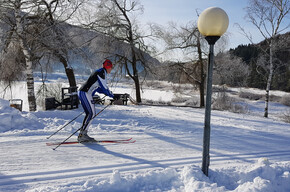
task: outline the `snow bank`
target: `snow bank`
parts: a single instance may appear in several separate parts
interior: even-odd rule
[[[288,164],[270,163],[268,159],[264,158],[260,158],[256,163],[252,165],[248,165],[244,167],[237,167],[229,168],[225,169],[221,168],[214,170],[210,170],[208,178],[202,172],[198,166],[189,166],[184,168],[181,172],[180,177],[184,184],[184,191],[188,192],[195,191],[224,191],[247,192],[252,192],[254,191],[259,192],[285,191],[290,191],[290,175],[289,177],[290,165]],[[182,190],[182,187],[178,188]]]
[[[40,129],[44,127],[44,125],[39,122],[38,118],[33,115],[33,113],[20,112],[20,111],[14,108],[10,107],[9,101],[1,99],[0,100],[0,132],[12,131],[17,130],[29,130]]]
[[[221,169],[221,170],[212,171],[211,174],[210,180],[217,183],[220,186],[224,186],[228,190],[232,190],[236,192],[248,192],[252,191],[267,192],[279,191],[283,192],[290,191],[290,178],[289,174],[290,168],[289,162],[287,163],[280,162],[278,163],[270,163],[267,158],[260,158],[255,164],[248,166],[239,167],[232,169],[234,170],[229,169],[225,170]]]
[[[89,191],[100,191],[104,192],[121,191],[151,191],[156,190],[165,191],[170,190],[175,183],[178,178],[177,172],[173,169],[167,169],[160,171],[150,171],[146,173],[142,174],[137,174],[125,176],[121,176],[121,175],[117,169],[112,173],[111,177],[104,180],[92,180],[86,182],[81,186],[82,190]]]
[[[114,170],[112,174],[108,177],[96,179],[92,179],[84,182],[73,183],[65,186],[56,186],[33,188],[35,189],[27,191],[81,191],[92,192],[96,191],[109,192],[117,192],[121,191],[125,192],[146,191],[180,191],[184,192],[203,191],[209,191],[222,192],[226,191],[245,192],[267,192],[278,191],[283,192],[290,191],[290,178],[289,173],[290,167],[289,163],[271,163],[265,158],[261,158],[254,164],[246,166],[241,169],[241,167],[221,168],[214,170],[210,170],[209,177],[206,177],[202,172],[199,166],[186,166],[181,169],[168,168],[160,170],[154,170],[143,173],[125,174],[122,175],[118,170]]]

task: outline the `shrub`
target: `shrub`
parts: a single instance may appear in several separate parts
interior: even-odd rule
[[[281,100],[281,103],[287,106],[290,106],[290,95],[284,95]]]
[[[220,110],[225,110],[230,111],[236,113],[245,113],[248,111],[247,106],[237,103],[236,102],[233,98],[229,97],[226,93],[226,88],[220,91],[222,92],[218,92],[216,97],[213,102],[213,109]]]
[[[259,100],[263,98],[263,95],[257,94],[246,92],[240,92],[239,95],[240,98],[243,98],[251,100]]]
[[[189,98],[180,97],[176,97],[172,99],[171,102],[174,103],[185,103],[188,99]]]
[[[284,122],[289,123],[290,123],[290,110],[288,110],[285,112],[284,113],[281,117]]]
[[[213,106],[212,104],[213,109],[220,110],[230,110],[232,107],[233,102],[231,98],[227,96],[225,92],[224,91],[222,92],[218,92],[216,97],[217,98],[213,99]]]
[[[38,106],[39,106],[44,109],[45,107],[45,98],[50,97],[54,97],[56,100],[61,101],[61,89],[63,85],[61,83],[58,83],[54,84],[42,84],[37,91],[37,102]]]

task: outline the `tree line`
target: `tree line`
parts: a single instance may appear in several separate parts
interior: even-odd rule
[[[195,85],[200,93],[200,107],[204,107],[205,86],[208,46],[204,38],[200,34],[194,20],[182,26],[173,23],[166,27],[151,23],[146,31],[138,21],[137,15],[143,13],[143,6],[136,0],[49,0],[0,0],[0,21],[2,25],[1,40],[2,38],[0,65],[0,78],[9,84],[23,75],[26,76],[29,105],[31,111],[36,110],[34,90],[33,70],[37,67],[44,68],[49,68],[51,63],[58,62],[62,64],[71,87],[76,85],[73,68],[71,66],[70,55],[73,53],[92,65],[96,65],[96,60],[99,64],[106,57],[115,61],[117,74],[125,70],[126,74],[133,80],[136,93],[136,102],[141,103],[141,86],[139,66],[143,68],[143,76],[180,82],[189,82]],[[217,55],[215,60],[214,79],[214,84],[227,84],[233,86],[246,86],[264,88],[268,96],[270,88],[290,88],[285,80],[288,76],[289,65],[285,52],[289,53],[289,46],[279,50],[280,45],[288,41],[278,35],[289,29],[289,25],[282,25],[286,17],[289,17],[289,0],[250,0],[247,9],[249,22],[253,24],[266,40],[258,45],[240,46],[227,52],[224,51],[227,40],[226,34],[217,43]],[[177,50],[187,57],[175,62],[169,60],[161,62],[153,58]],[[164,47],[157,49],[151,42],[160,43]],[[66,23],[74,23],[74,31]],[[281,73],[285,74],[285,78],[281,78]]]
[[[245,62],[249,69],[249,73],[246,79],[246,86],[255,88],[264,89],[266,88],[266,82],[265,80],[267,76],[268,72],[263,64],[265,60],[269,60],[269,57],[265,56],[259,47],[264,47],[266,42],[261,42],[257,44],[240,45],[236,48],[229,51],[231,54],[241,58]],[[274,53],[274,65],[275,71],[273,75],[272,86],[272,90],[279,90],[283,91],[290,92],[290,61],[289,63],[290,53],[289,49],[290,43],[290,32],[283,34],[276,37],[276,41],[280,41],[280,43],[278,44]]]
[[[289,21],[287,24],[287,17],[289,20],[290,4],[289,0],[250,0],[248,5],[245,9],[247,14],[245,18],[252,24],[264,39],[264,41],[258,44],[253,43],[251,34],[248,34],[244,28],[237,24],[241,31],[248,39],[252,44],[248,46],[240,46],[227,52],[219,52],[215,60],[215,66],[213,78],[215,84],[225,84],[233,86],[243,86],[256,87],[265,89],[265,104],[264,117],[268,117],[268,107],[270,91],[272,88],[281,90],[288,91],[290,86],[289,79],[289,33],[282,35],[284,31],[288,32],[290,26]],[[168,46],[168,49],[181,49],[189,52],[187,54],[195,53],[190,61],[186,62],[178,62],[174,64],[180,72],[180,74],[185,73],[188,79],[188,81],[198,85],[203,81],[206,74],[204,74],[204,59],[208,53],[204,47],[204,38],[199,39],[194,33],[196,26],[190,27],[187,26],[178,28],[173,24],[174,33],[168,34],[161,32]],[[201,64],[199,69],[196,67],[198,63]],[[204,86],[200,90],[202,98],[202,94]],[[178,80],[181,81],[182,74]],[[202,107],[203,102],[200,103]],[[193,41],[192,37],[195,37]]]

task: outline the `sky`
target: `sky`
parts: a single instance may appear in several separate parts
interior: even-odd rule
[[[221,8],[228,14],[229,20],[229,25],[228,29],[226,33],[228,37],[228,48],[234,48],[241,44],[249,44],[250,42],[240,31],[236,24],[238,23],[240,26],[244,28],[247,33],[251,33],[254,43],[257,43],[263,40],[263,38],[252,24],[246,21],[245,17],[246,13],[245,8],[248,4],[248,0],[140,0],[141,5],[143,5],[144,9],[143,15],[139,16],[140,20],[146,23],[151,22],[159,24],[166,26],[168,22],[172,21],[178,24],[185,24],[191,21],[197,21],[198,17],[196,12],[200,13],[204,10],[209,7],[217,7]]]

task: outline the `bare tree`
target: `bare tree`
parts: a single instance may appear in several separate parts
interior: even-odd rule
[[[22,11],[25,5],[21,0],[17,0],[13,2],[11,2],[13,6],[16,25],[16,31],[17,37],[16,37],[20,43],[20,46],[22,51],[25,58],[26,68],[26,75],[28,98],[29,106],[29,110],[32,111],[36,111],[36,104],[34,88],[33,66],[33,58],[32,53],[28,45],[27,39],[25,35],[24,24],[25,26],[25,18],[24,20]]]
[[[68,46],[70,41],[66,38],[67,34],[61,28],[61,23],[70,17],[70,15],[74,13],[81,1],[74,3],[56,0],[50,1],[43,0],[33,1],[35,0],[27,1],[19,0],[15,1],[11,0],[1,0],[1,21],[9,26],[6,32],[5,43],[2,50],[1,69],[9,60],[11,63],[14,57],[14,65],[18,65],[19,72],[25,72],[27,77],[28,99],[30,111],[36,111],[36,105],[34,93],[34,89],[33,70],[42,58],[51,56],[58,59],[64,66],[69,82],[70,86],[76,86],[75,76],[73,70],[68,63],[68,50],[72,49],[73,45]],[[22,54],[15,54],[13,58],[6,57],[17,47],[21,49]],[[71,8],[68,15],[64,18],[60,19],[65,12],[63,9],[67,10]],[[24,68],[20,68],[24,62]],[[17,78],[12,79],[17,81]],[[10,76],[11,81],[11,77],[16,77],[14,76]]]
[[[185,59],[186,61],[177,62],[176,64],[180,66],[183,72],[191,83],[199,87],[200,97],[200,107],[204,107],[205,101],[204,102],[205,89],[204,84],[205,86],[205,80],[206,74],[204,69],[206,64],[206,60],[203,56],[207,54],[202,49],[207,45],[204,41],[195,24],[189,23],[188,25],[179,27],[175,24],[171,23],[169,28],[171,30],[166,30],[161,26],[156,26],[158,25],[153,26],[153,30],[157,37],[163,39],[166,45],[165,52],[167,51],[179,49],[184,51],[187,56]]]
[[[73,69],[69,63],[69,56],[68,52],[74,49],[75,45],[69,36],[66,30],[69,26],[69,25],[65,23],[75,12],[82,3],[82,1],[74,2],[69,2],[57,0],[50,1],[44,0],[39,0],[37,1],[33,1],[33,14],[30,18],[31,22],[29,34],[33,42],[33,46],[37,46],[37,49],[35,49],[35,55],[41,58],[45,56],[47,57],[54,58],[55,60],[60,62],[63,66],[69,82],[69,86],[76,86],[76,82],[74,73]],[[65,16],[63,12],[68,12]]]
[[[290,5],[290,0],[250,0],[249,6],[246,8],[247,14],[246,18],[256,27],[265,40],[267,46],[261,47],[262,51],[269,57],[267,68],[268,73],[266,91],[264,117],[268,117],[268,113],[269,95],[271,87],[272,80],[274,72],[274,56],[275,48],[274,46],[275,42],[274,42],[277,35],[286,30],[290,27],[290,23],[286,23],[285,18],[289,17]],[[252,41],[251,36],[245,33],[248,38]]]
[[[38,38],[39,46],[42,47],[42,50],[46,50],[46,54],[49,54],[54,57],[58,59],[63,64],[70,86],[76,86],[76,82],[73,70],[69,65],[68,60],[68,47],[66,39],[65,41],[65,36],[60,26],[59,22],[55,20],[54,16],[58,6],[60,2],[55,0],[49,2],[45,0],[41,0],[38,4],[38,8],[39,7],[44,9],[37,9],[37,13],[38,17],[42,18],[42,20],[45,25],[42,25],[42,28],[37,31],[38,32],[37,36],[41,38]],[[39,25],[35,27],[39,27]]]
[[[144,70],[148,69],[148,56],[143,52],[148,52],[148,46],[145,45],[144,40],[147,36],[141,35],[141,33],[137,22],[136,15],[142,13],[143,8],[138,1],[132,0],[100,0],[95,4],[96,8],[94,17],[86,15],[87,23],[82,26],[84,26],[94,30],[105,35],[105,36],[110,38],[106,45],[102,48],[99,48],[99,50],[105,50],[105,48],[104,47],[108,47],[112,50],[106,50],[110,53],[115,57],[117,61],[123,64],[126,71],[129,76],[134,81],[136,92],[136,99],[137,103],[141,103],[141,90],[139,76],[139,71],[141,66]],[[114,47],[118,44],[119,44],[115,50]]]

